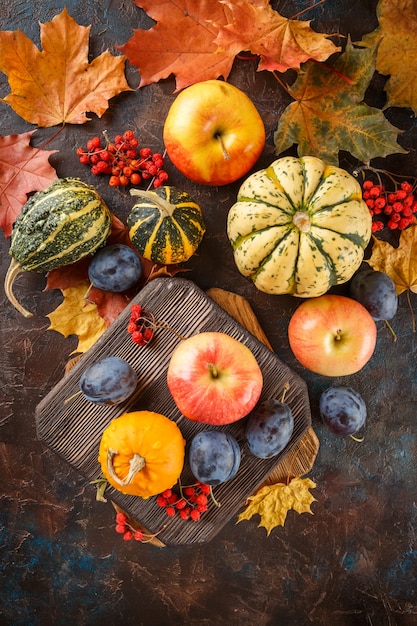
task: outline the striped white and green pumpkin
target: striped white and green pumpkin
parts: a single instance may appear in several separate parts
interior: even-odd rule
[[[31,315],[21,307],[13,295],[12,286],[17,275],[22,271],[48,272],[53,269],[71,264],[93,253],[104,244],[111,230],[112,220],[111,212],[93,187],[76,178],[63,178],[55,181],[47,188],[34,194],[23,207],[14,225],[11,237],[10,253],[12,260],[5,281],[6,294],[15,307],[26,316]]]
[[[131,242],[144,258],[160,264],[167,265],[181,263],[187,261],[197,249],[204,235],[206,229],[200,206],[186,193],[172,186],[162,186],[153,190],[145,191],[134,189],[130,192],[138,198],[127,219]]]
[[[245,180],[239,190],[237,200],[228,213],[227,233],[234,251],[235,263],[240,272],[251,279],[259,290],[271,294],[290,294],[303,298],[323,295],[333,286],[348,281],[361,264],[365,249],[370,240],[372,220],[369,210],[362,198],[361,188],[356,179],[343,169],[325,163],[316,157],[281,157],[265,169],[254,173]]]

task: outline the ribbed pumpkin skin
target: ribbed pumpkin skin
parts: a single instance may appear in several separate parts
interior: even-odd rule
[[[144,196],[139,198],[133,207],[127,219],[131,242],[144,258],[157,263],[168,265],[187,261],[197,249],[205,233],[205,226],[201,209],[187,193],[183,192],[172,186],[163,186],[154,190],[145,192]]]
[[[23,207],[21,213],[16,220],[11,237],[10,255],[21,265],[23,270],[42,272],[46,272],[55,268],[71,264],[91,254],[105,242],[110,232],[112,221],[111,213],[94,188],[78,179],[65,177],[54,182],[45,190],[35,193]]]
[[[361,264],[365,249],[370,240],[372,220],[368,207],[363,200],[360,185],[351,175],[342,169],[325,163],[318,158],[308,156],[300,158],[286,157],[278,159],[267,168],[259,171],[248,177],[239,189],[237,201],[229,210],[227,232],[234,251],[235,262],[241,274],[251,278],[258,289],[269,294],[290,294],[300,297],[312,297],[324,294],[334,285],[348,281]]]

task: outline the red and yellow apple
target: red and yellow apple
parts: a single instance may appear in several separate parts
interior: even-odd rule
[[[163,137],[168,156],[177,169],[191,180],[201,184],[219,186],[234,182],[246,174],[257,161],[265,145],[265,130],[263,122],[254,104],[244,92],[229,83],[219,80],[210,80],[197,83],[180,92],[170,107],[164,126]]]
[[[263,387],[263,378],[261,370],[254,355],[246,345],[234,338],[222,332],[205,332],[195,335],[181,342],[172,353],[168,367],[167,380],[168,388],[178,409],[183,415],[191,420],[207,424],[220,425],[232,423],[246,416],[254,407],[258,401]]]
[[[370,359],[375,349],[377,332],[375,323],[368,311],[358,302],[351,298],[339,295],[328,294],[304,301],[295,311],[290,320],[288,328],[288,335],[290,346],[297,360],[306,368],[316,373],[326,376],[345,376],[358,372]]]

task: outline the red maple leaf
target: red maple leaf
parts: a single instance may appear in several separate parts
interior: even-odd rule
[[[56,152],[55,150],[49,151],[29,146],[32,135],[36,131],[30,131],[25,133],[0,137],[0,225],[6,238],[11,235],[13,223],[27,200],[27,195],[32,192],[43,190],[58,178],[55,170],[48,161],[50,155]]]

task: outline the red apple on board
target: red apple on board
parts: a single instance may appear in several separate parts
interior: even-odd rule
[[[191,420],[207,424],[220,425],[232,423],[246,416],[258,402],[263,386],[263,376],[255,357],[249,348],[236,339],[222,332],[205,332],[195,335],[181,342],[173,352],[168,366],[167,381],[169,390],[178,408],[183,415]]]
[[[209,80],[194,84],[179,93],[170,108],[164,126],[163,136],[167,153],[171,161],[181,173],[197,183],[215,186],[228,184],[237,180],[247,173],[259,158],[265,143],[265,130],[263,122],[254,104],[244,92],[229,83],[219,80]]]
[[[295,356],[302,365],[313,372],[326,376],[345,376],[358,372],[370,359],[375,349],[377,332],[375,323],[368,311],[358,302],[349,297],[328,294],[304,301],[296,310],[292,316],[288,328],[288,335],[290,346]]]

